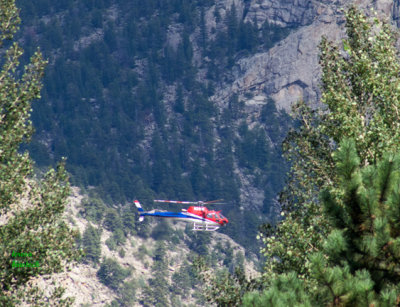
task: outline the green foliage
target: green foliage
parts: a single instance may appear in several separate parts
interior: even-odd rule
[[[169,304],[168,273],[168,262],[166,256],[166,247],[163,241],[157,241],[154,252],[153,261],[154,259],[153,265],[151,270],[153,277],[149,280],[149,284],[144,290],[144,294],[142,298],[141,303],[145,306],[168,306]]]
[[[138,249],[137,256],[139,260],[143,261],[145,256],[151,256],[151,254],[145,245],[143,244],[144,245],[140,245]]]
[[[106,207],[104,203],[101,199],[95,198],[87,198],[82,200],[81,204],[82,208],[82,210],[80,211],[84,218],[88,220],[96,223],[100,223],[104,215],[104,213],[106,209]]]
[[[105,216],[103,222],[103,226],[105,229],[110,231],[113,232],[118,229],[121,230],[123,229],[123,224],[120,216],[116,210],[112,208],[108,208],[106,212],[105,211]]]
[[[130,211],[123,211],[122,216],[122,220],[124,232],[126,234],[132,234],[132,235],[136,234],[136,214]]]
[[[114,230],[111,235],[105,242],[108,248],[113,251],[117,249],[117,246],[123,245],[126,241],[126,237],[123,231],[119,228],[118,228]]]
[[[144,239],[146,239],[150,237],[151,233],[151,228],[149,223],[148,220],[144,220],[146,221],[140,223],[137,228],[137,235]]]
[[[19,153],[21,144],[29,140],[33,130],[30,118],[32,101],[40,98],[41,81],[46,62],[38,50],[34,53],[25,67],[19,67],[23,51],[17,42],[11,43],[20,22],[18,11],[13,0],[0,1],[0,47],[1,51],[0,92],[0,212],[2,219],[0,227],[0,284],[1,284],[0,303],[5,306],[14,306],[21,303],[40,304],[46,300],[49,306],[65,306],[72,303],[72,298],[62,299],[63,289],[59,286],[47,295],[34,286],[30,289],[25,287],[29,281],[36,277],[61,272],[81,255],[75,246],[76,232],[71,230],[62,218],[67,202],[70,190],[64,161],[58,165],[57,170],[51,169],[40,179],[33,176],[32,162],[27,152]],[[12,268],[12,251],[31,253],[30,262],[40,262],[40,268]]]
[[[19,11],[15,4],[15,1],[3,1],[1,5],[2,14],[1,18],[0,27],[0,47],[3,48],[3,45],[6,40],[12,40],[15,34],[19,28],[19,25],[21,21],[19,15]]]
[[[205,232],[197,231],[196,231],[191,234],[190,235],[190,242],[188,242],[188,245],[191,250],[196,253],[200,255],[204,256],[208,254],[208,246],[210,242],[211,238],[210,234]]]
[[[306,292],[305,292],[303,283],[297,277],[295,273],[281,274],[279,278],[275,279],[269,289],[265,291],[261,296],[256,292],[251,292],[245,295],[243,299],[243,306],[253,306],[251,307],[260,306],[274,306],[278,307],[291,306],[300,306],[304,307],[309,306],[309,307],[314,306],[311,302],[310,298]]]
[[[184,237],[184,231],[180,229],[175,229],[172,234],[170,238],[170,242],[174,245],[178,245],[179,244],[183,241]]]
[[[119,307],[120,305],[118,301],[117,300],[113,300],[111,303],[106,305],[106,307]]]
[[[119,306],[126,307],[132,306],[135,301],[136,297],[136,290],[137,286],[135,281],[133,280],[123,283],[123,285],[119,287],[118,294],[118,299]]]
[[[274,228],[261,234],[265,244],[263,252],[267,259],[265,276],[272,277],[278,274],[292,271],[296,272],[298,277],[305,281],[304,287],[309,290],[315,286],[315,279],[311,278],[312,274],[309,255],[314,252],[323,250],[323,243],[331,231],[331,222],[323,212],[318,197],[320,191],[329,188],[337,188],[341,179],[337,178],[338,170],[335,165],[332,153],[342,138],[353,138],[360,165],[371,164],[382,158],[384,152],[394,153],[399,149],[398,124],[397,114],[400,103],[399,71],[400,63],[394,43],[394,35],[387,24],[375,18],[369,19],[352,6],[346,13],[346,24],[347,38],[343,40],[344,53],[333,43],[324,38],[320,45],[320,62],[322,69],[322,94],[321,101],[328,110],[312,110],[302,102],[295,105],[294,113],[299,125],[298,129],[291,131],[284,143],[284,150],[291,163],[291,169],[288,183],[280,198],[285,210],[282,214],[286,218]],[[341,219],[339,210],[336,220]],[[331,210],[338,210],[336,206]],[[352,170],[348,169],[350,175]]]
[[[400,280],[398,259],[400,255],[400,230],[398,222],[394,219],[398,214],[399,184],[400,156],[386,153],[378,163],[360,169],[355,141],[343,140],[335,157],[340,184],[338,189],[325,190],[321,196],[328,217],[332,222],[334,229],[324,242],[324,251],[328,256],[331,264],[344,266],[343,270],[347,267],[353,278],[357,278],[368,284],[361,288],[354,288],[352,295],[353,301],[362,302],[361,297],[368,297],[370,301],[383,290],[394,289]],[[317,253],[312,262],[319,264],[318,268],[327,269]],[[316,274],[321,278],[327,278],[323,275]],[[395,295],[400,298],[400,291]],[[345,300],[342,293],[340,299]]]
[[[326,117],[326,123],[322,128],[322,132],[330,135],[336,143],[343,137],[350,137],[356,140],[357,151],[364,163],[372,163],[381,157],[384,152],[389,151],[394,152],[399,147],[398,128],[399,122],[400,80],[399,76],[400,64],[395,43],[396,39],[390,25],[381,22],[376,18],[370,21],[353,7],[348,11],[346,27],[349,38],[343,42],[343,48],[349,58],[341,56],[337,47],[325,39],[321,43],[321,64],[323,71],[323,77],[322,81],[323,89],[322,102],[328,106],[331,111]],[[375,28],[379,29],[375,34]]]
[[[157,225],[152,229],[151,236],[152,238],[156,240],[168,240],[171,238],[173,231],[168,221],[162,220],[157,223]]]
[[[178,295],[185,296],[187,292],[191,289],[193,289],[197,281],[195,277],[196,277],[196,275],[193,266],[191,265],[186,261],[185,260],[181,266],[180,266],[178,271],[174,272],[174,273],[171,278],[172,282],[172,284],[169,291],[173,292]]]
[[[237,267],[241,269],[243,271],[245,270],[244,263],[245,259],[244,255],[242,251],[238,251],[235,256],[235,267]]]
[[[260,282],[254,279],[249,279],[245,276],[244,272],[240,267],[236,267],[235,271],[232,275],[226,270],[218,270],[216,275],[214,270],[209,270],[208,266],[203,258],[199,257],[194,261],[194,265],[197,274],[200,279],[205,282],[204,292],[207,300],[215,303],[219,306],[242,306],[244,294],[260,287]]]
[[[328,112],[313,111],[302,103],[297,104],[295,112],[301,127],[296,131],[292,131],[283,146],[292,163],[290,182],[281,198],[289,212],[285,220],[273,228],[264,232],[264,253],[267,257],[265,278],[269,287],[263,294],[249,294],[244,300],[249,306],[280,305],[325,305],[340,306],[393,305],[399,299],[397,258],[397,225],[389,222],[396,204],[390,200],[398,198],[398,157],[393,154],[399,150],[397,122],[396,115],[399,102],[397,92],[399,61],[390,27],[376,19],[369,20],[353,6],[346,13],[346,25],[348,38],[343,43],[344,53],[324,38],[320,44],[323,88],[322,101],[328,108]],[[339,150],[334,153],[334,147],[342,140]]]
[[[360,167],[360,159],[357,153],[356,143],[351,139],[343,139],[334,156],[338,185],[324,190],[321,194],[321,199],[327,220],[331,222],[332,229],[323,242],[321,250],[308,254],[308,267],[314,286],[309,289],[296,273],[281,274],[273,280],[271,286],[261,295],[255,293],[247,295],[244,301],[246,306],[263,306],[267,305],[280,306],[288,305],[321,306],[395,306],[400,298],[400,261],[400,230],[398,221],[392,218],[398,215],[400,194],[400,154],[384,153],[383,158],[372,165]]]
[[[120,248],[122,249],[119,249],[118,253],[121,258],[124,258],[126,253],[124,249]]]
[[[100,268],[97,273],[97,276],[102,283],[111,289],[117,291],[120,285],[124,279],[128,277],[131,273],[129,269],[125,269],[118,264],[115,260],[109,258],[105,258],[102,262]]]
[[[115,251],[117,246],[117,244],[113,236],[110,236],[105,242],[105,243],[109,249],[111,251]]]
[[[100,231],[92,226],[89,222],[88,225],[85,230],[84,235],[83,233],[82,243],[85,253],[85,258],[89,261],[91,261],[95,263],[98,263],[100,258],[101,252],[101,246],[100,237],[101,239]]]

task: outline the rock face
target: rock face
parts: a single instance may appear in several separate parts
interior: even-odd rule
[[[332,8],[327,6],[324,10],[311,25],[302,27],[290,34],[289,36],[267,52],[257,54],[251,58],[243,59],[238,62],[240,77],[236,79],[232,86],[231,90],[239,94],[243,94],[249,91],[255,91],[257,94],[264,93],[273,98],[276,103],[278,108],[290,109],[290,105],[297,100],[302,99],[315,103],[317,101],[319,93],[318,85],[320,76],[318,64],[318,45],[322,36],[326,36],[332,40],[337,40],[341,38],[343,34],[338,22],[342,18],[336,8],[332,4]]]
[[[258,25],[261,26],[266,20],[270,23],[284,27],[295,27],[307,25],[312,23],[318,15],[320,15],[330,5],[340,1],[334,1],[324,0],[320,1],[298,0],[289,0],[285,1],[277,0],[252,0],[250,4],[246,18],[246,21],[252,21],[256,20]]]
[[[239,60],[236,67],[234,81],[220,90],[214,97],[214,101],[223,100],[232,93],[237,93],[247,106],[252,104],[246,102],[245,94],[250,92],[254,95],[265,95],[273,98],[279,109],[289,110],[293,102],[303,99],[307,101],[312,105],[316,104],[320,95],[319,83],[320,77],[320,69],[318,63],[318,46],[323,35],[331,40],[338,41],[344,37],[344,33],[342,8],[354,3],[368,12],[370,8],[374,8],[380,16],[392,20],[395,25],[400,26],[400,1],[378,0],[373,2],[357,0],[319,1],[295,0],[286,1],[274,0],[252,0],[249,6],[245,18],[246,22],[257,20],[258,27],[266,21],[284,27],[296,27],[288,37],[266,52],[259,52],[250,57]]]
[[[245,19],[253,21],[255,17],[260,26],[265,20],[283,26],[298,27],[288,37],[266,52],[261,52],[247,58],[242,59],[237,62],[235,81],[230,86],[226,87],[216,94],[214,98],[215,102],[222,99],[232,93],[238,93],[240,98],[245,99],[243,95],[250,92],[254,95],[265,95],[273,98],[279,109],[289,110],[292,103],[300,99],[308,101],[314,105],[318,99],[319,93],[318,83],[320,75],[318,63],[318,45],[323,35],[332,40],[338,40],[344,35],[340,25],[343,21],[337,2],[328,4],[323,2],[301,1],[271,1],[267,0],[258,5],[256,0],[251,3],[248,14]]]

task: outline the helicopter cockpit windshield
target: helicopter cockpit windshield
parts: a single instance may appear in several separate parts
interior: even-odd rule
[[[218,218],[222,220],[222,219],[226,219],[227,218],[220,213],[217,213]]]
[[[207,216],[209,218],[215,219],[218,222],[223,219],[225,218],[219,213],[208,213]]]

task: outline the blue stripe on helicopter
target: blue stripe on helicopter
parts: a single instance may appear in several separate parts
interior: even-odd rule
[[[204,220],[203,218],[199,217],[189,216],[189,215],[177,212],[157,212],[151,213],[145,212],[141,212],[140,215],[143,216],[152,216],[170,218],[183,218],[199,220]]]

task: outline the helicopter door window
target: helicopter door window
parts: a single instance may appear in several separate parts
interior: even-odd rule
[[[214,218],[214,214],[210,213],[208,215],[207,213],[207,218]]]

